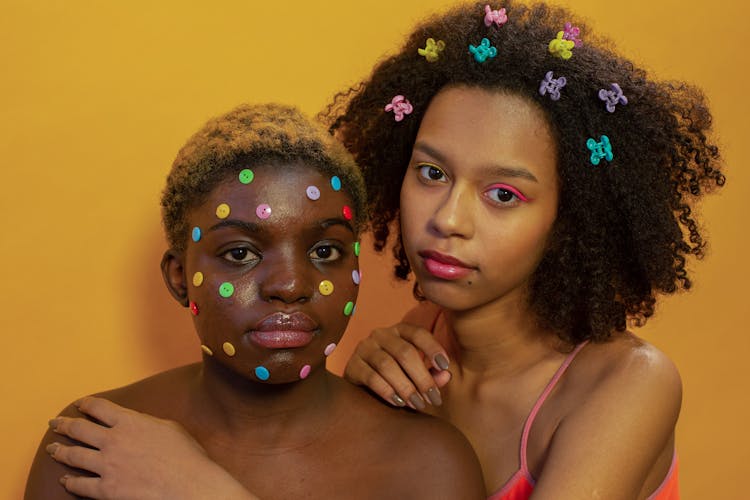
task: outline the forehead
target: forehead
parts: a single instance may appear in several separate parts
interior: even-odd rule
[[[338,217],[345,218],[344,206],[353,211],[352,201],[348,194],[332,176],[324,174],[311,165],[296,164],[269,164],[239,167],[213,190],[202,204],[191,211],[190,218],[204,225],[224,219],[236,219],[267,224],[290,224],[302,218]]]

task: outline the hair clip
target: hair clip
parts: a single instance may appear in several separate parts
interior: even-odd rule
[[[548,71],[545,76],[545,78],[541,81],[539,89],[539,94],[543,96],[548,93],[553,101],[559,100],[561,95],[560,90],[567,84],[566,79],[563,75],[557,79],[553,78],[553,71]]]
[[[500,27],[507,22],[508,18],[506,14],[506,9],[502,8],[498,10],[492,10],[490,5],[485,5],[485,12],[484,23],[488,28],[493,23]]]
[[[575,45],[574,41],[563,39],[564,33],[563,31],[558,31],[556,38],[550,41],[548,49],[551,54],[561,58],[561,59],[566,60],[570,59],[573,55],[572,50]]]
[[[619,103],[624,105],[628,104],[628,100],[617,83],[611,83],[611,90],[600,89],[598,93],[599,99],[605,102],[606,108],[610,113],[613,113],[617,104]]]
[[[494,58],[497,54],[497,50],[495,46],[491,46],[490,42],[487,38],[483,38],[479,46],[469,45],[469,52],[473,54],[474,57],[477,62],[481,63],[485,62],[489,58]]]
[[[395,121],[399,122],[403,120],[405,115],[412,113],[413,107],[409,101],[402,95],[396,95],[388,105],[384,108],[386,112],[393,111]]]
[[[613,154],[610,139],[605,135],[601,135],[599,143],[592,138],[589,138],[586,143],[587,147],[591,152],[590,160],[591,164],[595,166],[599,164],[602,159],[606,159],[608,162],[613,160]]]
[[[428,62],[434,62],[439,59],[439,55],[445,48],[445,42],[441,40],[436,42],[433,38],[428,38],[426,41],[426,45],[424,49],[418,47],[418,54],[425,57]]]
[[[579,47],[582,45],[582,41],[578,38],[580,34],[580,30],[578,27],[574,26],[569,22],[566,22],[564,26],[563,35],[563,39],[573,41],[575,47]]]

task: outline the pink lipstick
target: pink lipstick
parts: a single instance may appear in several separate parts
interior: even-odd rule
[[[300,312],[288,313],[277,312],[267,316],[257,323],[253,330],[249,332],[249,339],[258,346],[270,349],[287,349],[307,346],[313,340],[314,334],[318,327],[315,321],[305,314]]]
[[[448,280],[455,280],[460,279],[468,275],[476,269],[474,267],[459,260],[451,256],[442,254],[435,251],[427,250],[429,251],[420,251],[418,254],[423,260],[424,265],[429,273],[438,278]]]

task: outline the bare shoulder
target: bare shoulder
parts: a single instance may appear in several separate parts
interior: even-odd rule
[[[463,434],[450,424],[435,417],[382,404],[377,398],[346,382],[341,382],[347,385],[352,392],[346,396],[352,398],[350,409],[354,408],[357,429],[351,429],[353,435],[363,436],[363,443],[356,444],[366,448],[374,461],[388,465],[383,471],[388,475],[389,483],[400,488],[393,491],[395,497],[422,498],[486,498],[480,465],[472,447]]]
[[[158,374],[126,386],[96,394],[129,408],[151,413],[155,415],[161,414],[165,418],[174,418],[175,396],[180,392],[174,389],[190,377],[195,368],[194,364]],[[43,436],[33,461],[27,480],[25,495],[25,500],[44,499],[68,499],[76,497],[68,493],[59,483],[59,479],[65,474],[90,475],[85,471],[70,468],[53,460],[46,451],[47,446],[54,442],[70,445],[79,443],[48,429]],[[58,415],[72,417],[85,417],[76,407],[73,402],[62,410]]]

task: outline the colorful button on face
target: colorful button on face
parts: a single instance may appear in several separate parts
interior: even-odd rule
[[[319,285],[319,290],[322,295],[327,296],[332,294],[334,290],[334,286],[332,282],[328,280],[323,280]]]
[[[270,216],[272,211],[270,206],[267,204],[260,204],[256,209],[256,215],[261,219],[268,219]]]
[[[352,314],[354,307],[354,303],[350,301],[348,302],[347,302],[344,308],[344,315],[349,316]]]
[[[193,285],[196,287],[200,286],[203,283],[204,279],[203,273],[199,271],[194,274],[192,281]]]
[[[352,273],[352,280],[354,284],[359,285],[361,280],[361,276],[358,270],[353,270]]]
[[[230,343],[229,342],[225,342],[222,344],[222,348],[225,353],[226,354],[231,357],[235,355],[236,351],[235,347]]]
[[[222,297],[227,298],[231,297],[232,296],[234,292],[234,288],[232,284],[227,282],[225,282],[220,285],[219,289],[219,293]]]
[[[205,345],[201,345],[201,348],[202,352],[203,352],[209,356],[213,356],[213,352],[209,347]]]
[[[269,379],[267,378],[271,377],[269,372],[266,368],[262,366],[259,366],[255,368],[255,374],[257,378],[264,381]]]
[[[341,189],[342,185],[340,178],[337,176],[333,176],[331,179],[331,185],[334,190],[334,191],[338,191]]]
[[[216,216],[221,219],[224,219],[228,217],[230,213],[230,206],[225,203],[221,203],[223,204],[218,205],[216,209]]]
[[[337,346],[335,343],[329,343],[331,344],[327,345],[324,351],[325,356],[328,356],[333,353]]]
[[[306,193],[307,197],[311,200],[317,200],[320,198],[321,194],[319,189],[315,186],[310,185],[306,189]]]
[[[192,239],[194,242],[198,242],[201,238],[202,232],[201,234],[201,230],[199,227],[195,227],[192,229],[192,233],[191,235]]]
[[[353,248],[355,256],[359,256],[360,254],[360,242],[356,242],[353,244]]]
[[[252,170],[248,169],[243,169],[239,174],[239,181],[243,184],[248,184],[252,182],[254,178],[254,174]]]
[[[195,302],[191,301],[189,302],[189,306],[191,313],[195,316],[197,316],[199,314],[199,310],[197,305]]]
[[[300,379],[305,379],[310,373],[311,369],[310,365],[304,365],[301,369],[299,373]]]
[[[351,220],[353,215],[351,207],[347,206],[344,206],[342,210],[343,217],[347,220]]]

